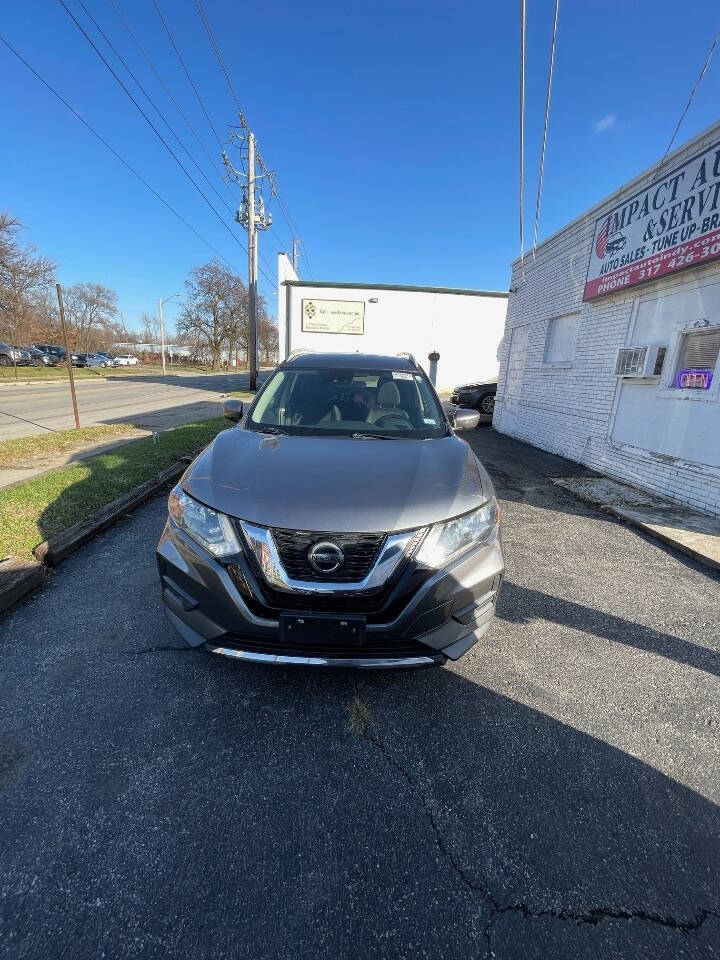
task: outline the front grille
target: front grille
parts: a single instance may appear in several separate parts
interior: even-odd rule
[[[459,401],[459,395],[455,393],[451,395],[451,402],[453,405],[457,405]]]
[[[286,643],[275,637],[264,638],[247,637],[237,634],[226,634],[212,641],[212,645],[225,646],[254,653],[291,656],[365,659],[422,656],[434,656],[438,653],[417,640],[378,638],[368,637],[362,645],[343,644],[337,641],[316,642],[310,641],[297,644]]]
[[[375,563],[385,540],[385,534],[326,533],[280,529],[272,529],[272,535],[285,571],[290,578],[303,581],[343,583],[356,583],[362,581],[368,575]],[[309,548],[319,541],[330,541],[338,545],[344,554],[344,561],[338,570],[331,574],[319,573],[311,566],[308,556]]]

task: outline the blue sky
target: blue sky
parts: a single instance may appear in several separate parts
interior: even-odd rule
[[[234,0],[204,0],[236,89],[269,166],[277,172],[280,194],[305,242],[313,278],[504,289],[509,281],[509,262],[518,255],[518,3],[392,1],[349,4],[330,2],[239,4]],[[561,0],[540,236],[546,236],[662,156],[720,22],[715,0],[695,0],[691,16],[669,0]],[[60,282],[101,281],[117,290],[127,326],[157,307],[157,298],[181,291],[189,268],[213,255],[156,200],[0,44],[1,123],[0,204],[27,225],[26,238],[58,262]],[[245,276],[246,257],[199,197],[56,0],[10,0],[4,4],[1,33]],[[532,239],[553,0],[527,0],[526,153],[526,238]],[[233,104],[192,0],[158,0],[221,138],[234,120]],[[149,0],[116,0],[213,157],[219,150]],[[225,189],[129,37],[108,0],[84,1],[222,194]],[[676,140],[679,144],[718,118],[720,55],[718,51]],[[261,236],[261,250],[273,268],[260,289],[272,294],[277,249],[289,249],[290,230],[274,204],[275,232]],[[76,0],[66,0],[110,60],[115,63]],[[197,179],[242,239],[242,234],[198,174]],[[178,307],[166,305],[170,324]]]

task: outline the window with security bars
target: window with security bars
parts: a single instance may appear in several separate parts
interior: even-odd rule
[[[677,361],[674,386],[679,389],[708,389],[711,385],[720,350],[720,326],[696,330],[683,334]]]
[[[643,347],[623,348],[618,351],[615,374],[620,376],[625,375],[636,375],[642,372],[647,349],[644,345]]]

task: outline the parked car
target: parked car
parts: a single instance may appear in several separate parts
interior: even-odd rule
[[[117,357],[113,354],[108,352],[102,351],[97,351],[97,356],[104,358],[108,361],[107,366],[118,366]]]
[[[139,361],[137,357],[127,354],[129,355],[120,355],[116,356],[117,365],[124,366],[137,365]]]
[[[42,353],[54,356],[58,362],[62,362],[66,361],[66,351],[64,347],[57,345],[36,343],[32,345],[34,349],[41,351]]]
[[[0,366],[28,366],[30,363],[30,354],[25,350],[16,346],[0,342]]]
[[[221,432],[190,466],[169,497],[169,517],[156,551],[162,595],[170,621],[187,644],[217,654],[261,663],[354,667],[411,667],[439,664],[459,658],[487,632],[493,619],[504,566],[499,529],[500,514],[491,480],[469,446],[454,434],[477,426],[479,413],[458,408],[447,416],[426,374],[412,358],[351,354],[306,354],[290,357],[268,377],[247,412],[239,399],[225,399],[224,412],[238,427]]]
[[[81,353],[73,356],[73,364],[79,367],[101,367],[105,368],[115,366],[114,361],[110,360],[104,355],[96,354]]]
[[[455,388],[452,395],[451,402],[462,407],[477,410],[481,415],[492,417],[494,410],[497,381],[489,381],[468,384]]]
[[[31,364],[35,366],[54,367],[58,365],[60,359],[57,355],[47,352],[47,353],[34,346],[25,348],[29,355]]]

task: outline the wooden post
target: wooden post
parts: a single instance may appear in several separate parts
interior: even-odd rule
[[[80,429],[80,425],[72,365],[72,359],[70,349],[61,288],[60,284],[56,282],[56,288],[63,334],[65,345],[71,393],[75,422],[76,429]]]

